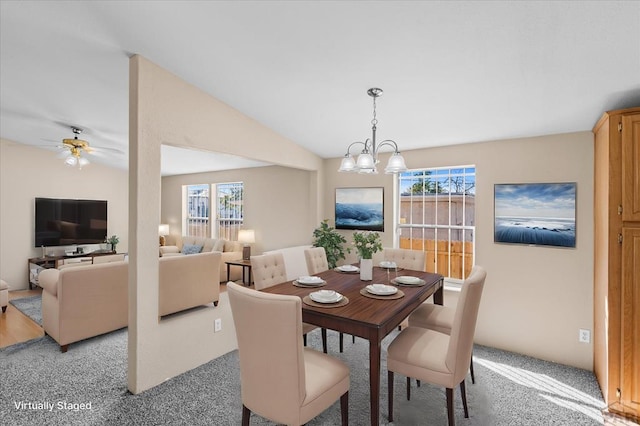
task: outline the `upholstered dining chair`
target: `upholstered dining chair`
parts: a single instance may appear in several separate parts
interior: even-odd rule
[[[251,412],[277,423],[289,425],[302,425],[312,419],[332,405],[339,398],[341,403],[341,422],[343,426],[348,425],[348,394],[350,383],[348,367],[338,359],[308,348],[303,348],[301,336],[302,332],[301,298],[294,296],[264,293],[230,282],[227,287],[238,343],[243,411],[242,416],[242,426],[249,425]]]
[[[314,275],[328,270],[329,266],[324,247],[312,247],[304,251],[307,268],[307,270],[310,275]],[[341,331],[339,334],[339,352],[343,353],[343,334]],[[355,342],[355,336],[352,337],[354,344]]]
[[[420,250],[386,248],[383,251],[383,257],[385,261],[395,262],[398,268],[410,269],[411,270],[426,271],[425,265],[426,253]],[[399,331],[409,325],[408,319],[404,319],[398,327]]]
[[[430,329],[450,335],[455,315],[455,308],[438,305],[431,303],[424,303],[411,313],[408,318],[408,326]],[[475,379],[473,363],[473,354],[471,354],[469,367],[472,383],[475,384]]]
[[[252,256],[250,258],[255,290],[261,290],[287,281],[287,274],[282,253],[276,253],[272,254],[267,254]],[[314,325],[303,323],[303,328],[302,332],[305,346],[307,341],[306,337],[308,333],[319,327]],[[322,338],[323,352],[327,354],[327,338],[326,329],[322,328],[321,331]]]
[[[472,270],[470,276],[464,281],[455,312],[450,334],[446,334],[430,329],[411,326],[401,331],[391,343],[387,351],[389,421],[393,422],[393,395],[394,373],[402,374],[408,378],[412,377],[422,381],[445,387],[449,425],[454,426],[453,393],[454,388],[459,385],[461,393],[465,417],[468,418],[468,411],[464,381],[470,361],[473,345],[473,340],[481,296],[487,272],[481,267],[475,266]]]
[[[425,264],[426,254],[423,250],[400,249],[385,248],[383,252],[383,257],[385,261],[394,261],[398,267],[408,269],[421,271],[425,271]]]

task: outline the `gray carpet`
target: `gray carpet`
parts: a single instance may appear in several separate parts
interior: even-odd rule
[[[9,303],[16,307],[20,311],[29,317],[41,326],[42,326],[42,301],[40,295],[35,295],[37,296],[33,296],[17,299],[11,300]]]
[[[237,350],[138,395],[131,395],[126,388],[127,329],[111,333],[73,344],[67,353],[61,353],[57,344],[48,336],[0,349],[0,423],[15,425],[239,425],[241,417],[239,370]],[[598,386],[591,372],[559,365],[477,345],[474,351],[477,383],[473,386],[467,378],[470,419],[464,419],[459,394],[456,390],[456,425],[597,425],[603,423],[600,410],[604,405]],[[411,401],[406,401],[403,377],[396,375],[395,402],[395,425],[413,425],[418,424],[447,425],[444,390],[423,384],[419,389],[413,384]],[[343,355],[337,352],[337,333],[329,332],[330,353],[345,361],[351,369],[349,412],[351,426],[369,424],[368,393],[368,344],[359,338],[354,345],[347,338]],[[338,402],[308,425],[334,425],[340,422],[339,406]],[[381,380],[381,424],[387,424],[386,372],[384,359]],[[21,408],[16,406],[20,403],[52,403],[53,410]],[[309,345],[321,349],[320,333],[316,331],[309,335]],[[253,415],[251,425],[267,425],[272,423]],[[383,341],[385,348],[398,332],[394,332]],[[91,403],[90,409],[80,409],[80,403]]]

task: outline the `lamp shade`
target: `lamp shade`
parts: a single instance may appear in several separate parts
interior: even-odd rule
[[[170,231],[169,226],[168,224],[161,224],[160,223],[158,232],[160,236],[164,236],[169,235]]]
[[[338,170],[340,172],[351,172],[355,171],[355,162],[353,158],[350,154],[347,154],[342,160],[340,167]]]
[[[356,165],[358,169],[363,170],[373,170],[375,167],[375,161],[373,157],[370,153],[366,152],[363,152],[358,156]]]
[[[390,174],[403,172],[407,170],[407,165],[406,167],[405,160],[399,152],[395,152],[389,159],[387,166],[385,169],[385,173]]]
[[[239,232],[238,237],[238,241],[245,244],[250,244],[255,242],[255,234],[254,230],[250,230],[240,229]]]

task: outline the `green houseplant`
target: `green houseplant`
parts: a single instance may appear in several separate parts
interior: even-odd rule
[[[116,245],[119,243],[119,239],[117,235],[112,235],[107,241],[112,247],[112,249],[115,253],[116,249]]]
[[[315,229],[313,233],[314,238],[313,245],[315,247],[324,247],[326,254],[329,268],[332,269],[337,266],[337,262],[341,259],[345,259],[345,250],[343,245],[347,243],[346,239],[333,228],[334,227],[329,226],[327,218],[325,219],[318,228]],[[347,252],[351,252],[349,248],[346,248]]]

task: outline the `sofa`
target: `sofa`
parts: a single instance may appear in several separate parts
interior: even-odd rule
[[[60,345],[62,352],[66,352],[69,344],[128,326],[128,260],[103,263],[43,270],[39,276],[39,283],[43,287],[42,298],[42,315],[44,331]],[[158,312],[160,317],[210,303],[217,305],[219,298],[219,276],[220,252],[210,252],[187,256],[159,258],[159,283]]]
[[[228,280],[236,281],[242,278],[242,267],[238,266],[231,266],[230,271],[230,276],[227,278],[227,266],[224,262],[229,261],[242,259],[243,255],[242,251],[243,247],[240,242],[220,239],[201,237],[169,235],[165,239],[165,245],[160,247],[160,256],[164,257],[185,255],[194,249],[198,252],[209,252],[216,251],[221,252],[220,268],[219,275],[220,282],[225,282]]]

